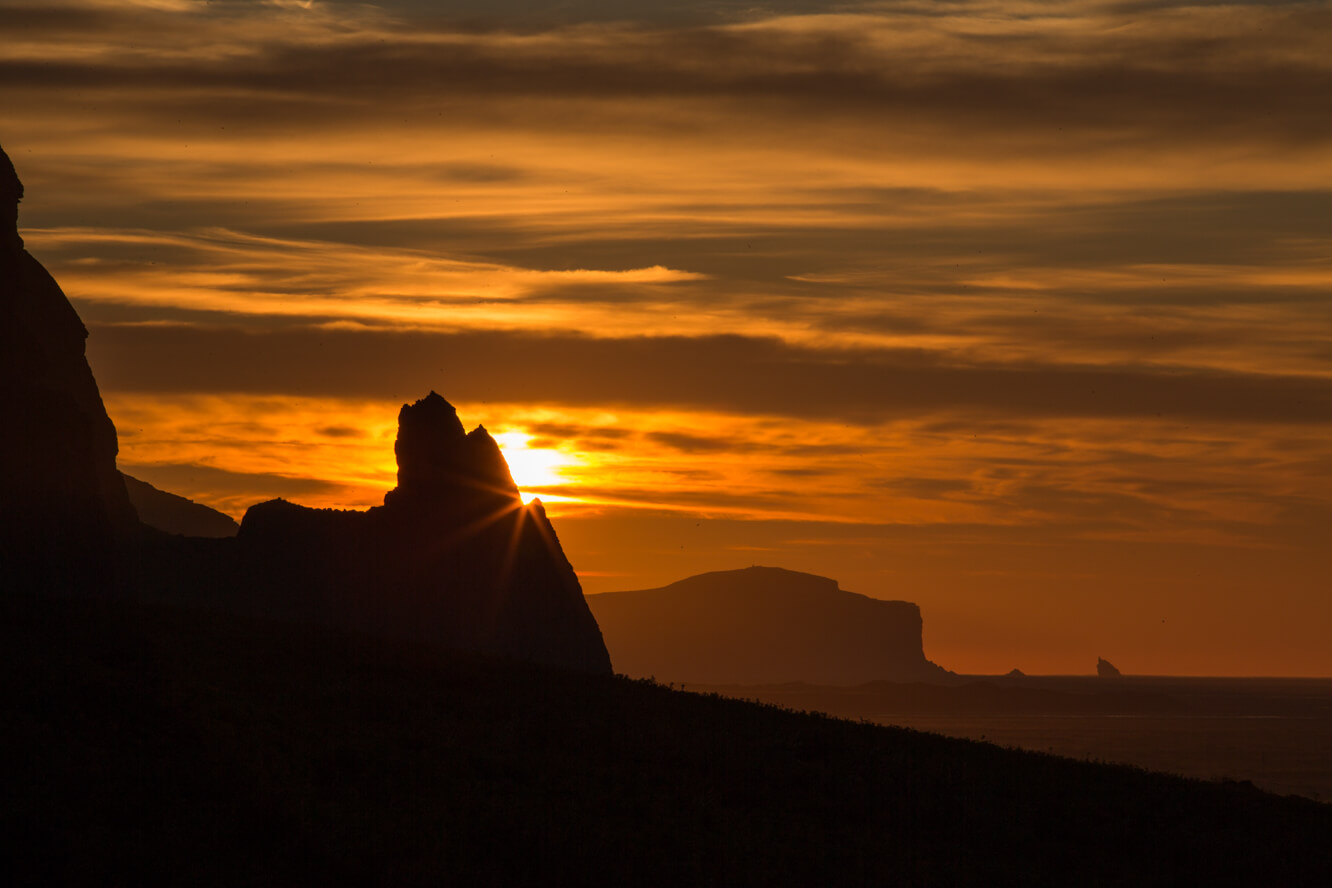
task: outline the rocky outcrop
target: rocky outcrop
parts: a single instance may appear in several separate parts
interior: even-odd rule
[[[1121,677],[1122,672],[1107,660],[1098,657],[1096,669],[1098,677],[1105,678],[1114,678]]]
[[[117,549],[137,532],[138,521],[116,466],[117,438],[85,356],[86,329],[61,289],[36,259],[26,251],[17,230],[17,210],[24,190],[7,156],[0,149],[0,412],[6,427],[0,435],[0,587],[76,593],[95,581],[100,587],[119,582]]]
[[[117,437],[84,354],[87,330],[54,280],[24,248],[15,223],[23,188],[7,156],[0,150],[0,413],[6,424],[0,439],[0,590],[44,593],[117,594],[329,625],[445,648],[479,651],[608,675],[609,656],[574,573],[539,502],[525,506],[496,442],[482,427],[466,434],[452,406],[436,393],[401,409],[398,441],[399,483],[381,506],[362,513],[309,509],[279,500],[253,507],[237,533],[227,516],[130,479],[147,523],[141,523],[116,465]]]
[[[921,613],[913,602],[880,600],[841,590],[835,580],[777,568],[753,567],[745,569],[701,574],[658,589],[597,594],[587,597],[619,672],[658,680],[721,684],[764,684],[798,681],[820,684],[857,684],[874,680],[929,681],[946,679],[951,675],[924,657]]]
[[[401,409],[396,447],[400,482],[380,506],[364,512],[310,509],[278,499],[252,507],[244,516],[238,540],[246,587],[263,598],[255,603],[282,616],[318,620],[394,638],[506,656],[597,673],[610,673],[610,659],[577,579],[538,500],[525,506],[498,445],[482,426],[466,434],[453,406],[435,392]]]
[[[121,473],[131,502],[143,524],[165,533],[200,538],[221,538],[234,537],[239,531],[239,524],[230,516],[184,497],[158,489],[149,483]]]

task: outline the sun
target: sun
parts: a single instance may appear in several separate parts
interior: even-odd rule
[[[537,495],[536,491],[543,487],[567,484],[567,480],[561,473],[561,469],[576,462],[571,456],[555,449],[530,446],[531,436],[523,432],[513,431],[494,435],[508,464],[514,481],[520,489],[524,503],[528,503]]]

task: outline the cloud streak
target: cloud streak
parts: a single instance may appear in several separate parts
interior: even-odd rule
[[[95,328],[92,356],[107,387],[128,391],[186,391],[395,397],[426,380],[458,380],[459,395],[469,400],[532,401],[574,405],[633,404],[865,422],[962,410],[989,417],[1164,417],[1204,421],[1309,424],[1332,423],[1332,379],[1327,377],[1210,372],[1177,367],[1092,366],[1073,364],[954,364],[923,350],[808,349],[769,339],[737,336],[605,338],[486,332],[440,334],[309,329],[251,333],[229,329],[154,325]]]
[[[0,137],[28,187],[19,222],[30,249],[55,274],[90,328],[89,356],[121,435],[122,455],[148,478],[233,511],[283,491],[324,506],[371,506],[392,483],[392,414],[435,386],[475,421],[569,457],[552,508],[577,566],[642,588],[759,557],[838,577],[848,589],[918,599],[957,653],[994,648],[967,625],[1030,641],[1034,624],[1115,626],[1129,638],[1135,613],[1217,597],[1212,614],[1238,609],[1255,588],[1304,620],[1270,636],[1289,639],[1326,608],[1318,567],[1332,505],[1326,432],[1332,417],[1332,118],[1327,6],[1301,3],[768,3],[461,2],[146,2],[1,0]],[[1332,671],[1322,641],[1308,641],[1305,671]],[[1067,672],[1086,652],[1071,643],[1043,665]],[[1219,649],[1202,630],[1185,645],[1202,663]],[[1109,652],[1112,639],[1088,631],[1079,643]],[[1265,656],[1295,668],[1276,642]]]

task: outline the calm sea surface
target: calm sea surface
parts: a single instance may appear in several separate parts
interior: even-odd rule
[[[1332,802],[1332,679],[1263,679],[1130,677],[1114,680],[1122,689],[1176,702],[1167,712],[1088,714],[1053,711],[1038,713],[927,713],[901,711],[865,713],[865,717],[878,722],[1077,758],[1129,764],[1189,777],[1248,781],[1265,790]],[[1028,677],[1020,680],[1022,685],[1080,694],[1105,691],[1105,680],[1079,677]]]

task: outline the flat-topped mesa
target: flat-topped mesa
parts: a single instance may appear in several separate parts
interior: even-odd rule
[[[432,390],[426,397],[401,408],[395,450],[398,466],[398,488],[386,495],[385,502],[425,501],[440,502],[460,499],[489,499],[491,495],[509,499],[519,498],[519,492],[498,445],[482,425],[466,434],[454,406]]]
[[[842,590],[834,579],[778,568],[754,566],[744,569],[700,574],[658,589],[595,594],[586,597],[619,671],[632,676],[654,676],[659,680],[727,684],[772,684],[797,681],[834,685],[851,685],[880,680],[916,682],[948,681],[949,673],[924,657],[921,611],[913,602],[875,599]]]

